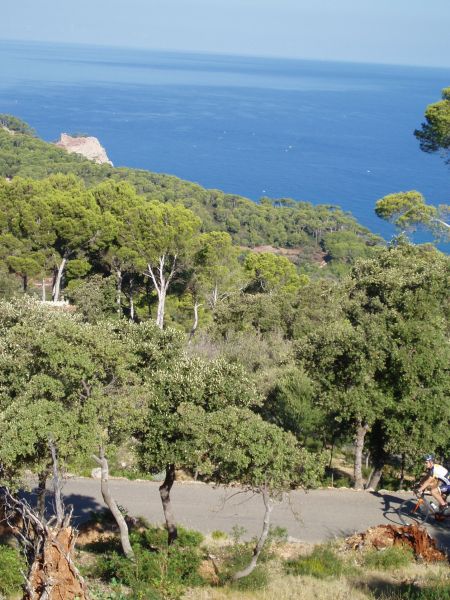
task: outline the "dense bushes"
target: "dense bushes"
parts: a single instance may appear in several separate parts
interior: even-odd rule
[[[115,580],[131,589],[133,599],[158,600],[165,598],[180,598],[187,587],[202,585],[203,581],[198,573],[202,557],[200,546],[203,538],[198,532],[179,529],[177,541],[169,547],[167,543],[167,533],[165,529],[159,528],[150,528],[143,531],[134,533],[130,536],[135,554],[135,560],[131,561],[115,551],[102,553],[98,558],[92,574],[107,581]],[[98,549],[103,552],[104,548],[101,544]]]
[[[321,579],[328,577],[338,577],[344,573],[345,569],[345,563],[332,548],[325,546],[316,546],[310,555],[298,557],[297,559],[288,561],[285,566],[286,573],[293,575],[307,575]]]

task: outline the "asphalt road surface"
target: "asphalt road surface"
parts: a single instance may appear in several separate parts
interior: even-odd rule
[[[320,542],[362,531],[373,525],[392,523],[400,524],[396,511],[400,503],[412,494],[395,492],[377,493],[361,492],[345,489],[324,489],[307,492],[295,491],[281,502],[276,503],[272,515],[272,525],[284,527],[293,541]],[[260,533],[264,508],[261,496],[248,493],[238,493],[236,489],[217,488],[201,483],[175,483],[171,493],[176,522],[188,528],[196,529],[206,534],[218,529],[229,534],[235,525],[246,528],[246,537],[251,537]],[[164,519],[158,490],[159,482],[131,481],[117,479],[110,481],[110,486],[118,504],[126,508],[130,515],[144,517],[153,524],[163,523]],[[65,503],[74,505],[74,516],[78,522],[89,518],[90,512],[100,510],[104,505],[100,490],[100,481],[86,478],[74,478],[67,481],[64,488]],[[445,539],[450,536],[450,528],[437,534]]]

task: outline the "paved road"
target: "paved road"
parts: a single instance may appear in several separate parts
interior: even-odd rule
[[[337,489],[324,489],[307,492],[299,491],[291,492],[289,499],[276,504],[272,516],[273,524],[286,528],[289,535],[296,540],[308,542],[320,542],[364,530],[370,526],[385,523],[399,523],[395,510],[408,494],[395,492],[374,493]],[[200,483],[176,483],[172,491],[172,501],[177,522],[186,527],[196,529],[206,533],[218,530],[230,533],[234,525],[244,526],[250,536],[258,534],[262,525],[263,505],[261,497],[248,494],[236,494],[236,490],[217,488]],[[157,482],[111,480],[110,485],[117,502],[126,508],[131,515],[144,517],[153,523],[163,523],[163,516]],[[64,489],[66,503],[74,503],[76,519],[85,520],[91,510],[98,510],[104,506],[101,496],[99,481],[85,478],[74,478],[67,482]]]

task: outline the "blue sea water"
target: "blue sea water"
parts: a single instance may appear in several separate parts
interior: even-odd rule
[[[0,41],[0,112],[13,114],[25,120],[47,141],[57,140],[61,132],[84,133],[98,137],[115,165],[143,168],[176,175],[208,187],[257,199],[264,195],[340,205],[373,231],[389,238],[394,230],[374,216],[373,207],[377,199],[391,192],[418,188],[431,203],[448,202],[450,170],[439,157],[422,153],[412,132],[422,123],[425,106],[440,99],[441,88],[450,85],[450,70],[392,66],[173,53],[100,47]]]

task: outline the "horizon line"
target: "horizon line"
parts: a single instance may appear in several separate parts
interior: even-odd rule
[[[279,55],[263,55],[265,54],[223,52],[208,50],[183,49],[173,48],[169,49],[144,46],[128,46],[107,44],[103,44],[88,42],[74,42],[47,40],[12,38],[5,38],[1,37],[0,42],[30,44],[51,45],[100,48],[133,51],[150,52],[170,54],[183,54],[197,56],[215,56],[235,58],[250,58],[264,60],[303,62],[312,62],[345,64],[408,68],[440,70],[445,70],[450,71],[450,66],[423,64],[368,61],[359,61],[355,59],[347,59],[317,58]]]

